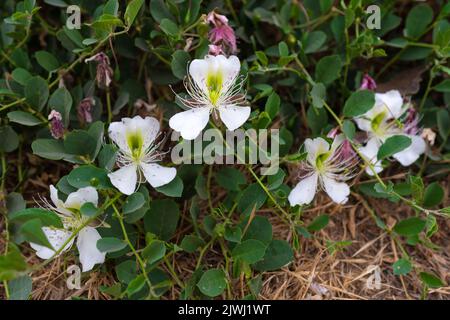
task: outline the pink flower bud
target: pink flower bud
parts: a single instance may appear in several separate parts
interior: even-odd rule
[[[96,80],[99,87],[104,89],[108,87],[112,81],[113,74],[113,70],[110,66],[110,63],[109,58],[105,53],[101,52],[85,60],[86,63],[92,61],[96,61],[97,63],[96,76]]]
[[[366,73],[363,77],[360,88],[361,90],[365,90],[364,89],[373,91],[375,90],[377,86],[375,80]]]
[[[64,135],[64,127],[61,114],[55,110],[52,110],[48,117],[48,119],[50,123],[50,131],[52,136],[56,139],[61,139]]]
[[[340,130],[340,128],[338,127],[336,127],[331,130],[330,131],[327,135],[328,138],[333,138],[333,139],[339,134]]]
[[[236,37],[234,31],[228,24],[228,19],[224,16],[216,13],[213,11],[208,14],[206,21],[213,25],[213,27],[208,34],[209,40],[211,44],[221,48],[221,52],[227,51],[231,54],[237,53]],[[214,48],[212,55],[214,52],[218,52],[218,48]]]
[[[91,123],[93,119],[92,118],[92,108],[95,104],[95,100],[91,97],[84,98],[86,99],[81,100],[77,108],[77,114],[79,121],[82,125]]]
[[[406,118],[404,122],[404,128],[403,128],[405,133],[411,135],[417,135],[419,132],[419,117],[416,110],[413,108],[409,108],[407,112],[407,114]]]

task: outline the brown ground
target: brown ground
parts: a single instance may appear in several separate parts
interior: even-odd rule
[[[400,219],[414,214],[408,206],[377,199],[366,199],[354,194],[346,206],[335,206],[324,194],[316,198],[316,205],[305,211],[303,221],[308,222],[320,214],[326,213],[330,215],[330,224],[312,239],[301,239],[301,249],[295,254],[295,261],[281,270],[264,274],[260,299],[420,299],[423,287],[415,271],[405,276],[395,276],[392,272],[392,263],[401,257],[399,246],[392,237],[377,227],[367,210],[371,208],[390,226]],[[109,297],[99,291],[99,285],[111,285],[115,283],[114,272],[110,267],[107,273],[93,272],[83,277],[81,290],[68,290],[65,284],[66,275],[65,271],[70,262],[67,255],[54,260],[43,270],[33,276],[32,299],[69,299],[76,296],[82,296],[94,299],[108,299]],[[449,238],[450,220],[438,217],[439,230],[432,238],[433,242],[441,247],[436,251],[421,245],[414,247],[402,243],[414,261],[416,270],[436,273],[445,283],[450,283],[450,245]],[[43,163],[37,158],[32,156],[25,161],[31,165],[29,174],[32,178],[27,180],[23,186],[26,198],[30,200],[38,193],[47,194],[48,183],[56,183],[61,173],[67,170],[66,165],[54,161],[46,171],[50,174],[42,174],[36,168]],[[174,268],[182,281],[187,280],[194,270],[198,254],[177,253],[171,260]],[[272,212],[266,209],[256,212],[269,217],[274,227],[274,238],[291,239],[289,228]],[[203,264],[214,267],[224,263],[219,248],[212,248],[204,257]],[[243,279],[236,279],[232,285],[232,297],[237,300],[249,293]],[[353,244],[332,255],[326,247],[327,240],[337,241],[344,240],[352,240]],[[428,299],[450,299],[450,286],[441,288],[429,291]],[[21,249],[30,264],[38,263],[39,259],[24,244]],[[184,219],[174,242],[181,242],[182,235],[190,232],[189,224]],[[175,286],[165,294],[164,299],[177,299],[180,291],[178,286]],[[446,191],[445,197],[448,207],[450,177],[441,183]],[[380,277],[380,287],[375,286],[373,280],[378,270]],[[0,251],[4,250],[5,242],[3,232],[0,241]],[[0,284],[0,299],[5,295]],[[4,230],[3,220],[0,220],[0,230]],[[221,199],[220,190],[217,194],[216,200]],[[206,212],[208,206],[205,202],[204,207]],[[10,172],[10,176],[14,176],[16,172]]]

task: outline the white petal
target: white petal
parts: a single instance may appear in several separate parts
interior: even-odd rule
[[[197,86],[204,92],[206,92],[207,91],[206,80],[209,68],[209,64],[207,59],[195,59],[190,63],[189,68],[189,73],[192,78]]]
[[[90,271],[94,266],[96,264],[103,263],[105,260],[106,253],[103,253],[96,248],[97,241],[102,238],[95,228],[87,226],[80,231],[78,235],[77,243],[77,247],[79,252],[79,258],[82,265],[82,272]]]
[[[227,105],[219,108],[220,117],[222,121],[226,126],[228,130],[232,131],[238,128],[246,122],[250,115],[251,109],[250,107],[242,107],[231,105]]]
[[[308,162],[312,165],[315,165],[317,156],[323,153],[325,153],[329,151],[330,147],[329,143],[325,140],[323,138],[319,137],[320,138],[310,139],[306,139],[304,143],[305,147],[305,151],[307,152],[307,158]]]
[[[128,146],[127,135],[134,134],[138,134],[142,136],[143,144],[143,148],[146,149],[151,145],[157,136],[160,129],[160,125],[158,120],[152,117],[143,118],[140,116],[136,116],[133,118],[122,118],[120,122],[114,122],[110,124],[108,131],[110,137],[117,145],[120,149],[130,154],[130,147]]]
[[[136,188],[137,180],[137,169],[136,165],[132,164],[132,165],[125,166],[121,168],[114,172],[107,174],[111,182],[118,190],[124,194],[129,195],[135,192]]]
[[[376,93],[375,96],[376,104],[379,105],[385,105],[388,109],[388,114],[389,114],[388,118],[394,118],[396,119],[400,117],[404,111],[402,107],[403,107],[403,99],[399,91],[395,90],[391,90],[385,93]]]
[[[52,185],[50,185],[50,197],[56,209],[56,211],[64,215],[68,216],[72,216],[72,212],[66,209],[65,206],[64,202],[58,198],[58,190]]]
[[[108,134],[109,136],[113,141],[121,150],[126,152],[129,153],[131,152],[127,142],[126,135],[126,127],[123,122],[112,122],[109,126],[108,130]]]
[[[46,247],[35,243],[30,243],[30,246],[35,250],[37,256],[43,259],[47,259],[51,258],[54,254],[56,250],[60,249],[67,240],[71,235],[72,233],[66,230],[62,229],[56,229],[47,227],[43,227],[42,229],[51,245],[55,250]],[[64,248],[63,251],[68,250],[71,246],[73,242],[73,238]]]
[[[378,173],[382,171],[383,169],[381,162],[377,160],[377,154],[379,149],[381,145],[379,141],[374,137],[367,142],[366,146],[362,147],[359,148],[360,153],[365,157],[365,160],[370,162],[374,167],[375,172]],[[371,169],[367,166],[366,171],[369,175],[373,175],[373,173]]]
[[[397,160],[404,166],[408,166],[415,162],[420,156],[420,155],[424,153],[426,148],[426,144],[423,138],[419,136],[414,136],[410,135],[409,138],[411,138],[411,145],[407,148],[393,155],[393,157]]]
[[[365,118],[361,117],[360,118],[356,118],[354,119],[359,129],[364,131],[368,132],[372,131],[371,121]],[[366,117],[366,115],[363,116]]]
[[[219,66],[220,67],[218,67],[224,79],[224,85],[226,88],[233,84],[240,71],[240,63],[239,59],[235,56],[231,56],[228,58],[222,55],[217,55],[219,56],[215,56],[215,58]]]
[[[316,173],[300,181],[290,193],[288,197],[289,202],[291,206],[307,204],[311,203],[316,193],[318,176]]]
[[[141,167],[144,175],[146,179],[152,187],[156,188],[169,183],[175,178],[176,174],[176,169],[172,168],[164,167],[155,163],[148,163],[150,164],[141,163]]]
[[[342,204],[347,202],[348,201],[348,197],[350,193],[350,189],[348,185],[346,183],[342,182],[338,182],[332,179],[325,176],[321,176],[321,177],[325,191],[335,203]]]
[[[187,111],[181,112],[176,114],[170,118],[169,122],[169,126],[173,129],[179,132],[183,138],[187,140],[191,140],[195,139],[206,126],[208,124],[209,118],[210,109],[205,107],[201,108],[194,108]]]
[[[95,188],[91,187],[85,187],[79,189],[75,192],[69,194],[64,205],[65,205],[66,208],[76,209],[80,209],[80,208],[83,204],[88,202],[93,203],[96,207],[98,204],[98,194]]]
[[[122,120],[126,128],[127,134],[142,134],[143,140],[143,147],[145,151],[148,147],[152,144],[156,138],[160,130],[160,126],[159,122],[156,118],[152,117],[147,117],[143,118],[140,116],[136,116],[132,118],[123,118]]]

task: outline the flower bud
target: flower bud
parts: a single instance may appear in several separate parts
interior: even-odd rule
[[[363,77],[360,88],[362,90],[369,90],[373,91],[375,90],[377,86],[375,80],[366,73]]]
[[[77,115],[80,123],[83,125],[91,123],[93,121],[92,116],[92,108],[95,104],[95,100],[91,97],[88,97],[80,101],[79,105],[77,107]]]
[[[52,136],[56,139],[61,139],[64,135],[64,127],[61,114],[55,110],[52,110],[48,117],[48,118],[50,125],[50,131]]]

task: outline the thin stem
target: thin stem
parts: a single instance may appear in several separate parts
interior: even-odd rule
[[[108,118],[107,116],[108,122],[109,123],[111,123],[112,119],[112,111],[111,104],[110,91],[108,87],[106,94],[107,106]]]
[[[149,288],[149,296],[152,297],[156,297],[156,295],[153,289],[153,287],[149,278],[146,271],[145,263],[140,256],[129,239],[128,234],[125,227],[122,216],[114,204],[112,204],[112,207],[118,220],[121,227],[124,238],[125,241],[135,256],[137,260],[143,275],[147,284]]]

